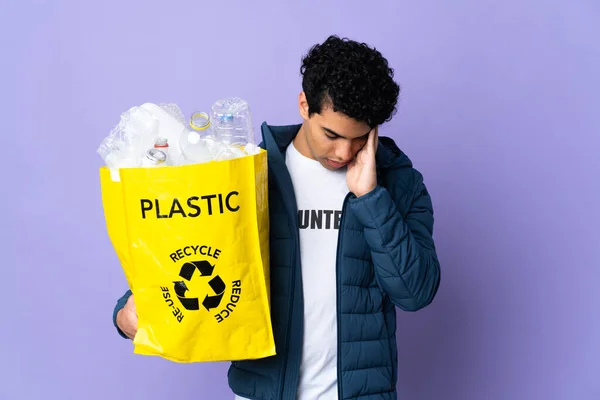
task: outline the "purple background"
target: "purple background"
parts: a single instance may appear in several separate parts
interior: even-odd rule
[[[186,114],[223,96],[238,95],[251,102],[255,123],[287,124],[299,122],[296,101],[300,88],[299,59],[309,46],[336,32],[375,45],[387,56],[403,89],[398,115],[380,131],[395,138],[423,173],[435,203],[437,244],[442,265],[442,284],[434,305],[416,314],[399,313],[399,398],[407,400],[600,399],[600,296],[599,292],[600,150],[600,4],[597,0],[425,1],[341,1],[267,2],[135,1],[11,1],[0,5],[0,74],[3,182],[1,191],[2,321],[0,332],[0,399],[232,399],[226,380],[227,363],[179,365],[161,359],[133,355],[130,342],[118,338],[110,320],[114,304],[127,285],[105,230],[98,174],[102,161],[94,151],[127,108],[146,102],[177,102]]]

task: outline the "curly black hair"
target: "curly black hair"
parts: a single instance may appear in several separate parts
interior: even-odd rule
[[[394,72],[380,52],[366,44],[332,35],[325,42],[313,46],[303,58],[300,71],[302,76],[302,88],[306,95],[309,111],[309,116],[315,113],[319,114],[324,106],[333,106],[333,111],[341,113],[358,121],[364,122],[372,128],[390,120],[396,112],[396,106],[401,87],[393,80]]]

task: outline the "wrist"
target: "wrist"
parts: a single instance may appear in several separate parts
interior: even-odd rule
[[[366,188],[359,191],[357,191],[353,192],[356,197],[359,198],[368,194],[372,192],[378,186],[376,185],[371,186],[373,187]]]

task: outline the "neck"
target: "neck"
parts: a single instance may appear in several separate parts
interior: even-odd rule
[[[307,142],[306,123],[305,121],[301,126],[298,133],[294,139],[293,144],[298,152],[304,156],[310,159],[314,159]]]

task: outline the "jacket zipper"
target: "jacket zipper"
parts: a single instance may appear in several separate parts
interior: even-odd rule
[[[337,322],[337,376],[338,396],[338,400],[343,400],[342,393],[341,366],[341,304],[341,291],[340,268],[340,263],[341,245],[343,236],[345,215],[345,211],[348,199],[350,196],[349,192],[344,199],[338,234],[338,238],[336,260],[336,284]]]
[[[297,221],[298,215],[297,210],[292,217],[292,228],[295,244],[293,249],[292,258],[291,258],[296,265],[293,266],[290,276],[290,300],[288,310],[288,317],[286,335],[285,352],[284,352],[282,369],[280,381],[280,399],[284,399],[287,366],[290,352],[290,340],[292,320],[292,316],[295,293],[295,283],[297,266],[299,265],[297,257],[299,246],[299,235]]]
[[[291,291],[288,313],[287,329],[286,338],[285,351],[283,359],[280,382],[280,394],[279,398],[282,399],[284,398],[285,381],[288,358],[290,351],[289,344],[290,346],[290,336],[292,320],[292,313],[294,300],[295,290],[294,284],[295,278],[295,267],[291,273],[290,283]],[[296,250],[294,248],[292,260],[296,261]]]

